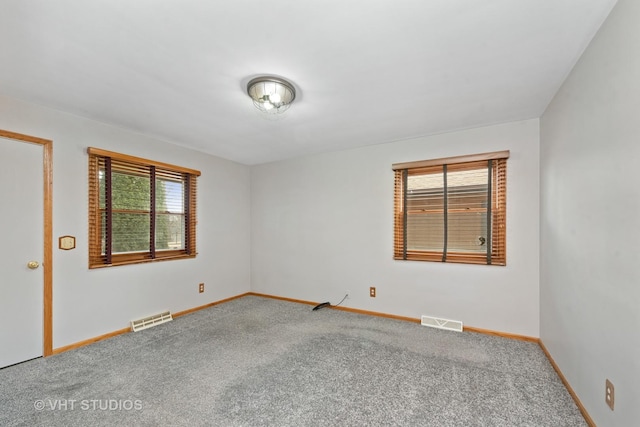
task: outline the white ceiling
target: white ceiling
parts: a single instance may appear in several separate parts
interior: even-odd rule
[[[126,0],[0,0],[0,93],[116,125],[245,164],[256,164],[314,153],[388,142],[412,137],[517,120],[539,117],[617,0]],[[274,74],[291,80],[298,92],[294,105],[280,120],[268,120],[258,112],[246,94],[246,82],[260,74]]]

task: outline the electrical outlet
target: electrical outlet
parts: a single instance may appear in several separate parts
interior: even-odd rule
[[[199,286],[199,293],[203,293],[204,291],[204,285],[205,287],[204,283],[200,283]]]
[[[605,401],[612,411],[614,410],[614,387],[610,380],[606,379],[605,386]]]
[[[370,297],[376,297],[376,288],[374,287],[370,287]]]

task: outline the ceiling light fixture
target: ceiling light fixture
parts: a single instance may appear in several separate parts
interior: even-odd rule
[[[247,84],[247,94],[251,97],[256,108],[268,114],[279,114],[283,113],[288,109],[295,98],[296,94],[294,86],[287,81],[281,78],[269,76],[261,76],[253,79]]]

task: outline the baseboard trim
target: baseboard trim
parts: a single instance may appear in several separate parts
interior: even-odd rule
[[[51,355],[54,355],[95,343],[107,339],[120,335],[131,332],[131,327],[121,329],[111,332],[61,347],[53,349]],[[179,317],[188,314],[204,309],[249,295],[251,293],[246,293],[238,295],[232,297],[217,301],[204,305],[182,311],[172,314],[173,318]]]
[[[328,308],[336,310],[379,317],[389,318],[394,319],[420,323],[420,319],[418,319],[407,317],[384,313],[339,306],[329,306]],[[249,295],[279,300],[315,306],[319,304],[318,302],[308,301],[266,294],[250,292],[246,295]]]
[[[591,417],[573,389],[554,360],[544,344],[543,344],[542,340],[538,340],[538,343],[544,353],[554,369],[576,404],[582,415],[585,420],[590,427],[597,427],[595,423]]]
[[[82,347],[97,342],[120,335],[130,332],[130,328],[124,328],[112,332],[88,339],[81,341],[68,345],[61,347],[53,349],[52,354],[53,355],[59,354],[64,352]]]
[[[274,299],[279,300],[309,305],[314,305],[314,306],[318,304],[319,303],[315,302],[304,300],[295,299],[284,297],[272,295],[253,292],[249,292],[245,295],[251,296],[255,296]]]
[[[523,335],[502,332],[491,330],[479,328],[468,326],[464,326],[463,329],[466,332],[472,332],[502,337],[512,339],[530,342],[539,343],[539,338]]]
[[[421,319],[385,313],[340,306],[331,306],[327,308],[336,310],[379,317],[387,318],[406,321],[414,323],[421,323]],[[528,336],[503,332],[479,328],[468,326],[464,326],[464,331],[484,334],[525,341],[538,343],[540,338]],[[298,303],[316,306],[318,302],[304,300],[294,299],[278,296],[252,292],[250,292],[244,295],[250,295]]]
[[[255,296],[315,306],[318,302],[290,298],[279,296],[253,292],[248,292],[193,308],[171,314],[174,318],[182,316],[247,296]],[[52,355],[58,354],[75,349],[130,332],[130,328],[128,327],[61,347],[52,350]],[[339,306],[330,306],[331,309],[348,312],[411,322],[414,323],[420,323],[421,319],[379,312],[371,311]],[[473,332],[502,337],[540,343],[538,338],[496,331],[466,326],[464,328],[464,332]],[[558,371],[557,367],[551,358],[553,367]],[[568,387],[573,397],[575,393]],[[562,380],[567,384],[565,379],[560,375]],[[550,357],[543,347],[548,357]]]
[[[351,312],[351,313],[367,315],[372,316],[392,319],[405,321],[413,323],[420,323],[421,319],[417,318],[413,318],[404,316],[395,315],[381,312],[377,312],[365,310],[346,307],[336,306],[338,307],[329,307],[339,311]]]
[[[198,311],[218,305],[224,303],[249,295],[251,293],[245,293],[231,297],[200,306],[185,310],[171,314],[174,318],[182,316]]]

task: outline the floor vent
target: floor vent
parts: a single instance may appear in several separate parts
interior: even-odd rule
[[[424,326],[433,327],[433,328],[449,330],[453,331],[462,332],[463,330],[463,324],[461,321],[439,318],[423,315],[421,318],[421,324]]]
[[[141,319],[131,321],[131,329],[135,332],[146,329],[153,326],[171,321],[172,317],[170,312],[167,311],[162,313],[151,316]]]

